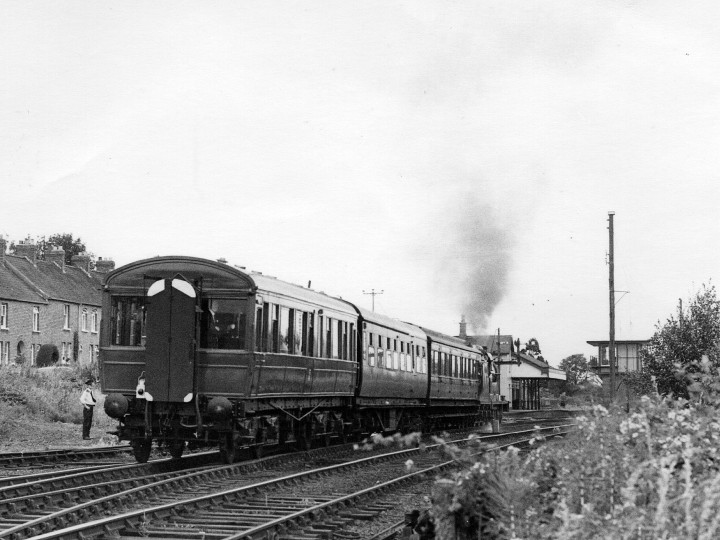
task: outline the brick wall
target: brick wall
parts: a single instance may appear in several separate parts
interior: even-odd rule
[[[31,346],[35,347],[36,354],[42,344],[55,344],[62,358],[64,343],[66,354],[70,359],[88,364],[92,359],[92,352],[99,344],[99,334],[91,331],[91,319],[93,310],[97,312],[99,331],[100,308],[96,306],[87,306],[69,303],[69,329],[64,329],[64,302],[52,301],[46,304],[38,303],[31,303],[0,299],[0,302],[8,304],[8,329],[0,329],[0,342],[3,347],[9,342],[9,362],[13,361],[19,353],[18,345],[23,344],[26,363],[31,362]],[[32,332],[33,312],[34,306],[39,308],[40,324],[40,332]],[[88,317],[87,330],[83,332],[80,327],[82,308],[87,308]],[[7,360],[2,358],[3,366]]]

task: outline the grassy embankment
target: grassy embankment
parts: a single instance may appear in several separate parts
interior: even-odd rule
[[[90,378],[97,379],[97,366],[71,366],[39,369],[25,366],[13,366],[0,368],[0,450],[11,451],[32,450],[86,444],[81,440],[82,406],[79,401],[84,381]],[[104,433],[113,430],[116,422],[106,416],[102,407],[104,399],[96,385],[93,391],[97,400],[91,433],[93,439],[90,443],[113,444],[117,439]]]

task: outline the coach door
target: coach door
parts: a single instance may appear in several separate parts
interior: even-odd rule
[[[195,346],[195,311],[197,294],[192,285],[182,278],[157,280],[148,290],[147,296],[146,331],[146,373],[145,390],[147,399],[162,402],[190,402],[193,397],[194,356]]]

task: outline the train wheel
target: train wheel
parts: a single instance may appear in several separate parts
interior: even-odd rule
[[[219,448],[221,460],[226,464],[232,464],[235,459],[235,450],[234,438],[233,433],[229,433],[221,437],[220,444]]]
[[[133,440],[131,443],[136,461],[139,463],[146,463],[150,457],[152,445],[152,439],[146,438],[138,438]]]
[[[173,440],[170,444],[169,450],[171,457],[175,459],[179,459],[182,455],[185,447],[185,442],[181,440]]]

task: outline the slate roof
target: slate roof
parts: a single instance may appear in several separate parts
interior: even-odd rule
[[[6,264],[0,264],[0,298],[4,300],[10,300],[23,301],[35,303],[45,303],[45,298],[34,288],[19,276]],[[11,256],[5,255],[6,260]]]
[[[512,335],[482,335],[468,336],[468,339],[480,347],[486,346],[489,353],[498,354],[498,338],[500,343],[500,354],[510,354],[514,348],[512,344]]]
[[[94,272],[88,273],[77,267],[69,265],[65,265],[65,272],[55,263],[38,259],[35,264],[25,257],[5,254],[4,264],[0,264],[0,298],[20,301],[45,303],[47,299],[97,306],[101,305],[101,274]]]

